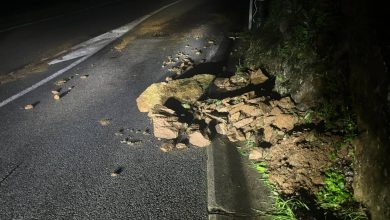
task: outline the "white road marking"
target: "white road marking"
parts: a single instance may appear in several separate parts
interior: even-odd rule
[[[183,0],[179,0],[165,6],[132,22],[128,24],[84,42],[72,48],[73,51],[59,59],[54,60],[48,63],[51,65],[73,59],[80,58],[66,67],[56,72],[52,75],[46,78],[16,94],[6,99],[0,103],[0,108],[11,102],[32,91],[64,73],[69,70],[81,63],[90,57],[115,40],[134,28],[142,22],[165,9],[182,1]]]

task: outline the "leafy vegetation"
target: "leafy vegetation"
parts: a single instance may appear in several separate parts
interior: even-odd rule
[[[367,215],[361,206],[355,206],[352,194],[346,187],[346,186],[343,174],[339,171],[335,170],[328,170],[325,174],[325,184],[323,188],[316,194],[317,200],[321,208],[332,212],[341,219],[348,219],[359,220],[368,219]]]
[[[330,170],[325,173],[325,184],[323,188],[317,194],[317,200],[321,208],[333,210],[337,210],[341,208],[341,205],[351,200],[352,196],[350,192],[346,189],[343,173],[335,170]]]

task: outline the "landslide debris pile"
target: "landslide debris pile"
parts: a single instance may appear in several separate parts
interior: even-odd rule
[[[334,160],[340,164],[351,163],[352,159],[348,153],[351,146],[347,146],[332,159],[328,156],[332,153],[332,148],[341,138],[334,134],[329,133],[323,134],[308,126],[305,117],[307,113],[299,110],[293,100],[289,97],[278,98],[256,95],[255,90],[231,97],[220,99],[207,99],[199,100],[207,91],[208,86],[214,86],[223,91],[233,91],[252,85],[260,89],[268,79],[260,70],[250,70],[246,72],[239,72],[229,78],[216,78],[212,75],[206,74],[201,74],[194,77],[153,84],[142,93],[137,100],[138,107],[141,112],[148,112],[148,116],[153,124],[153,132],[155,137],[166,140],[160,149],[165,152],[186,148],[188,144],[200,147],[207,147],[211,142],[210,137],[216,134],[224,135],[232,142],[242,142],[249,146],[249,159],[268,163],[269,179],[284,194],[294,194],[299,189],[304,189],[315,194],[324,183],[323,174],[334,165]],[[177,105],[169,105],[170,98],[176,100]],[[350,172],[349,180],[351,185],[353,172]],[[316,125],[311,123],[311,127]]]

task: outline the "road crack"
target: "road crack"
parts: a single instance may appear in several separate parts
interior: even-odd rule
[[[20,163],[17,165],[9,171],[7,175],[1,179],[0,183],[0,187],[4,181],[15,172],[15,170],[19,168],[22,163]]]

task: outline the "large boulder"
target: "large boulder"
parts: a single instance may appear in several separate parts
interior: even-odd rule
[[[162,105],[170,98],[174,98],[183,103],[193,103],[199,99],[205,92],[216,76],[208,74],[200,74],[194,76],[190,78],[180,79],[167,82],[155,83],[148,87],[137,99],[137,105],[140,112],[149,112],[154,106],[158,104]]]

